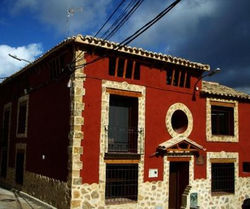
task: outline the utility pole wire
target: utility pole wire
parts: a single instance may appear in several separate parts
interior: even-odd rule
[[[154,18],[147,23],[143,26],[130,36],[124,40],[117,46],[118,48],[118,49],[123,46],[128,44],[138,37],[140,35],[147,30],[153,25],[157,22],[164,16],[180,2],[182,0],[177,0],[174,2],[166,8],[161,12]]]
[[[113,12],[102,26],[96,33],[94,36],[95,38],[100,32],[106,25],[116,12],[120,7],[126,0],[122,0],[120,3]]]
[[[117,31],[126,23],[131,16],[141,4],[144,0],[138,0],[130,10],[119,22],[111,32],[104,38],[105,40],[109,39],[113,36],[114,36]]]
[[[131,42],[148,29],[157,22],[164,16],[180,2],[182,0],[177,0],[171,4],[161,12],[155,17],[143,26],[130,36],[124,40],[118,45],[114,48],[114,50],[118,50],[122,47],[130,43]],[[83,67],[84,67],[87,65],[92,64],[102,59],[107,56],[101,56],[97,58],[84,64],[77,66],[74,67],[77,69]]]

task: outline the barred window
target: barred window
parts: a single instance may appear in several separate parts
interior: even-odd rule
[[[212,192],[217,192],[234,193],[235,189],[235,176],[234,163],[212,163]]]
[[[137,201],[138,187],[138,164],[107,164],[106,167],[106,185],[105,198],[107,203],[120,203],[133,201]]]

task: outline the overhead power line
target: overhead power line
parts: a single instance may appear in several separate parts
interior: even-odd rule
[[[97,36],[106,25],[111,19],[117,11],[126,0],[122,0],[120,3],[112,13],[106,21],[96,33],[94,36],[95,38]]]
[[[114,50],[118,50],[122,47],[129,44],[130,43],[134,40],[144,32],[147,30],[157,22],[171,10],[182,0],[177,0],[175,1],[167,7],[161,12],[151,20],[147,23],[144,25],[134,33],[125,39],[118,45],[114,48]],[[92,64],[102,59],[107,56],[101,56],[97,58],[84,64],[77,66],[74,67],[77,69],[83,67],[84,67],[87,65]]]
[[[129,44],[131,42],[144,32],[147,30],[157,22],[163,17],[178,4],[181,0],[177,0],[174,2],[166,8],[161,12],[154,18],[147,23],[139,29],[133,34],[121,42],[120,43],[118,46],[119,49],[121,46]]]
[[[138,0],[136,1],[132,0],[127,6],[125,9],[125,10],[117,19],[110,27],[101,37],[102,38],[105,40],[109,40],[112,36],[114,36],[117,31],[124,25],[136,10],[137,10],[144,0]]]

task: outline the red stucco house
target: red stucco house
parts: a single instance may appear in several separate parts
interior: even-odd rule
[[[0,125],[1,129],[0,164],[0,184],[19,189],[61,209],[83,209],[87,208],[108,209],[137,209],[222,208],[240,208],[244,200],[250,197],[250,139],[249,134],[250,96],[217,83],[202,81],[202,77],[209,72],[211,66],[180,58],[151,52],[118,44],[87,36],[78,35],[63,41],[32,63],[0,83]]]

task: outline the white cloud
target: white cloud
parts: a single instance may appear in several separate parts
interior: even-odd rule
[[[0,77],[5,77],[9,76],[19,70],[26,65],[27,65],[27,62],[21,61],[12,58],[7,54],[10,54],[26,60],[33,61],[36,57],[42,53],[42,48],[41,44],[33,43],[26,46],[14,47],[13,47],[6,45],[0,45]]]

